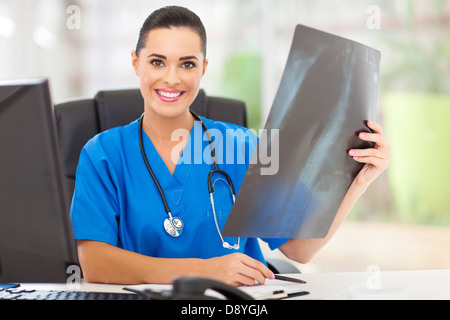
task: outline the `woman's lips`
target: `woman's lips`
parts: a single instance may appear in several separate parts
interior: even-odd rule
[[[159,98],[161,100],[165,102],[175,102],[179,100],[183,95],[185,92],[186,91],[175,89],[167,89],[159,88],[161,89],[156,89],[154,90]]]

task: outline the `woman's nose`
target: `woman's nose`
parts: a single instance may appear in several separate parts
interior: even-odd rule
[[[163,81],[167,83],[169,86],[173,86],[180,83],[180,80],[178,72],[178,68],[174,67],[170,67],[165,70],[167,70],[164,76],[164,77]]]

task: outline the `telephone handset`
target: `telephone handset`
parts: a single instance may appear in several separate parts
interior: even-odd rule
[[[218,281],[204,278],[194,277],[183,277],[181,278],[177,278],[173,280],[172,296],[176,299],[182,300],[187,299],[191,300],[218,299],[218,298],[205,294],[206,290],[212,290],[219,293],[229,300],[255,300],[251,296],[239,289]]]
[[[206,294],[206,290],[212,290],[230,300],[254,300],[253,297],[239,289],[218,281],[197,277],[181,277],[173,280],[172,282],[173,286],[171,290],[158,291],[148,290],[150,289],[140,290],[127,288],[125,289],[145,296],[145,298],[152,300],[218,300],[222,298],[218,295]]]

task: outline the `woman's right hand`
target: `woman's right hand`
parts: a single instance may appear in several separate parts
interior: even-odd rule
[[[261,262],[241,253],[234,253],[228,255],[212,258],[205,260],[206,264],[206,271],[204,275],[233,286],[246,285],[254,285],[256,280],[260,285],[264,283],[266,279],[273,279],[274,275],[270,269],[269,269]]]
[[[159,283],[171,283],[174,278],[188,276],[207,277],[233,286],[244,285],[253,285],[257,282],[263,284],[266,278],[273,279],[273,273],[261,262],[241,253],[236,253],[208,259],[188,258],[184,259],[172,258],[156,258],[121,249],[106,243],[88,240],[78,240],[78,253],[85,280],[89,282],[124,284]]]

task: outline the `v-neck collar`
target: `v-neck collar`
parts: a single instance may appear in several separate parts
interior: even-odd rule
[[[198,151],[194,142],[199,141],[201,146],[203,145],[202,138],[203,132],[199,121],[194,121],[194,124],[190,132],[188,141],[180,157],[172,175],[168,168],[156,149],[152,141],[144,131],[142,135],[145,153],[148,159],[148,161],[154,173],[160,184],[166,198],[171,200],[177,207],[179,204],[181,199],[190,173],[194,163],[198,163],[196,161],[195,155]]]

